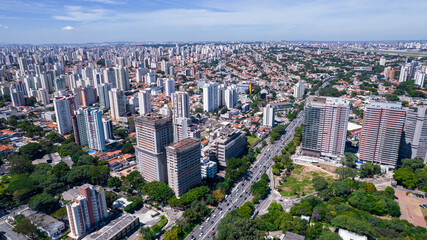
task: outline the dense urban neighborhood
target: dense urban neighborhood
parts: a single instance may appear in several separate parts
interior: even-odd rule
[[[361,239],[427,239],[427,89],[425,82],[427,71],[427,41],[339,42],[266,41],[262,42],[193,42],[24,45],[0,45],[0,239],[83,239],[87,240],[146,239],[185,240],[198,239],[305,239],[310,240]]]

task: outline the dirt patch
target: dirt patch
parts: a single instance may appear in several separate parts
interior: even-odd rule
[[[426,204],[427,204],[427,200],[425,197],[424,199],[413,196],[407,195],[406,191],[395,189],[395,195],[397,199],[396,199],[401,209],[401,219],[404,219],[416,226],[420,226],[426,228],[427,226],[424,217],[422,209],[419,205]]]

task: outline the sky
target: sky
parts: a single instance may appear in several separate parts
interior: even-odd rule
[[[0,43],[33,44],[106,42],[126,41],[139,42],[161,42],[170,41],[174,42],[197,41],[277,41],[283,40],[292,41],[304,40],[315,41],[370,41],[393,40],[427,40],[427,0],[137,0],[60,0],[0,0]]]

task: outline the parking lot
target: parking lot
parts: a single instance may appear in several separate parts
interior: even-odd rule
[[[404,219],[416,226],[420,226],[426,228],[427,226],[420,205],[427,204],[427,198],[421,198],[413,196],[407,195],[406,191],[403,190],[395,189],[395,196],[397,197],[396,201],[397,200],[401,209],[401,219]]]

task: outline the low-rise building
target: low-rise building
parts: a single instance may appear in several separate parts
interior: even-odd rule
[[[246,141],[245,133],[239,130],[229,128],[225,128],[219,132],[218,137],[214,141],[211,147],[210,151],[214,153],[220,167],[224,168],[227,166],[227,162],[230,158],[234,158],[239,157],[245,151]]]
[[[117,240],[124,239],[130,233],[136,230],[139,226],[139,218],[129,214],[125,213],[119,217],[113,220],[108,224],[99,230],[95,232],[84,237],[83,240]]]

